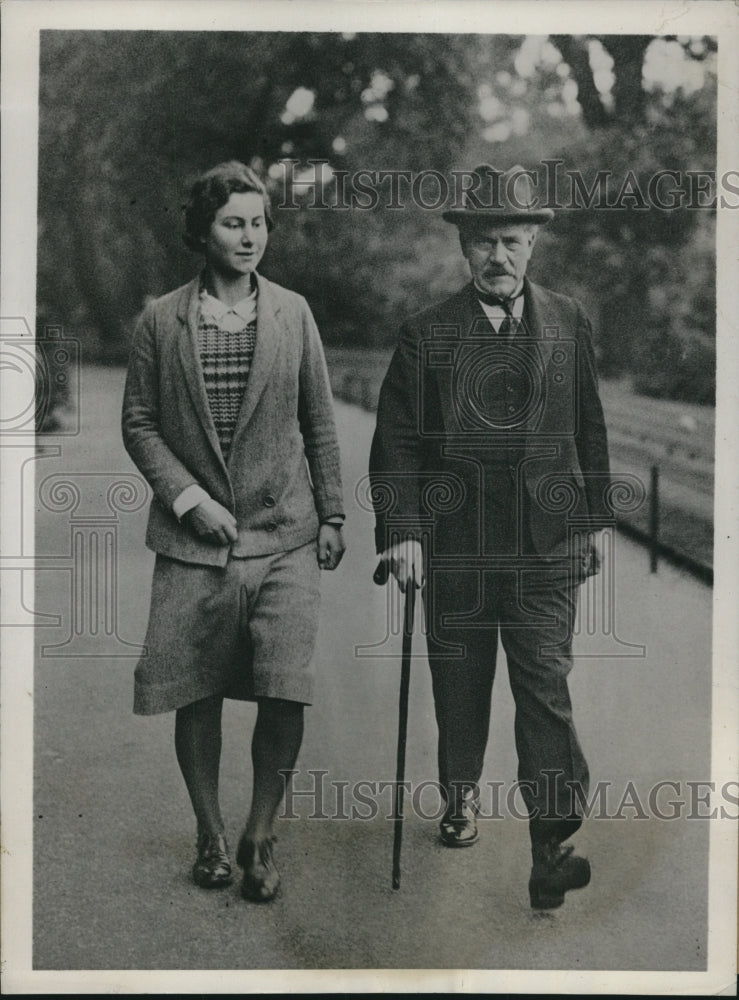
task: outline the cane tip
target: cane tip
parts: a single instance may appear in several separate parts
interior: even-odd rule
[[[398,890],[400,887],[400,875],[393,875],[392,886],[394,890]]]

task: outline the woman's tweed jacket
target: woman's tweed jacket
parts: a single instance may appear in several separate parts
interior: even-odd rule
[[[125,447],[154,491],[145,541],[155,552],[190,563],[224,566],[229,557],[261,556],[294,548],[316,537],[319,521],[343,511],[339,455],[329,381],[319,335],[307,302],[300,296],[258,276],[257,338],[253,360],[227,463],[223,459],[208,400],[197,348],[199,278],[147,305],[135,331],[124,396],[122,426]],[[194,535],[172,512],[172,503],[187,486],[196,483],[234,514],[239,538],[232,546],[217,546]]]

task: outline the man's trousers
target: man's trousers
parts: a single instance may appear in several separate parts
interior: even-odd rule
[[[489,729],[492,689],[499,635],[507,658],[510,683],[515,702],[515,732],[520,788],[529,815],[532,839],[564,840],[581,825],[574,785],[585,795],[588,787],[588,769],[574,726],[567,678],[572,666],[572,640],[579,583],[571,574],[535,573],[528,578],[521,570],[431,569],[426,590],[428,646],[439,735],[438,754],[439,781],[450,805],[459,804],[464,796],[474,795],[481,779]]]

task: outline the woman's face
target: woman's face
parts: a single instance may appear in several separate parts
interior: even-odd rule
[[[239,192],[231,194],[227,203],[217,209],[213,222],[205,239],[205,254],[208,265],[222,277],[231,280],[241,277],[255,271],[264,253],[269,238],[262,196],[255,192]]]

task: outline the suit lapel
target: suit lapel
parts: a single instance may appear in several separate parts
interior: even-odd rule
[[[536,440],[536,432],[548,428],[551,415],[552,398],[551,393],[552,366],[550,364],[555,347],[572,334],[566,317],[558,304],[556,297],[545,289],[525,279],[525,302],[524,313],[527,326],[527,335],[537,351],[539,360],[537,364],[543,376],[543,390],[542,407],[531,414],[525,429],[529,432],[526,439],[527,451],[534,454],[541,454],[541,443]]]
[[[495,330],[484,309],[475,291],[474,285],[471,281],[460,293],[461,303],[460,313],[462,317],[461,336],[462,338],[495,336]]]
[[[447,366],[433,367],[429,370],[436,382],[442,421],[447,433],[457,434],[460,432],[458,407],[455,400],[455,384],[454,371],[459,363],[459,355],[465,341],[475,336],[490,335],[492,331],[491,326],[474,292],[474,288],[471,282],[443,304],[438,314],[438,321],[430,326],[423,335],[431,346],[438,337],[439,347],[448,347],[451,342],[455,347],[455,360],[451,369]]]
[[[537,345],[545,373],[553,351],[562,333],[563,322],[556,304],[552,296],[544,289],[525,278],[524,283],[525,307],[525,317],[528,335]]]
[[[186,383],[197,415],[206,432],[208,439],[221,466],[225,470],[225,465],[207,395],[200,357],[198,338],[200,274],[186,286],[178,304],[178,317],[182,325],[181,334],[178,339],[180,358]]]
[[[246,388],[242,401],[234,432],[230,453],[230,458],[239,452],[239,439],[243,435],[268,381],[285,331],[280,315],[281,311],[280,304],[269,282],[257,274],[258,291],[257,308],[257,327],[255,348]]]

